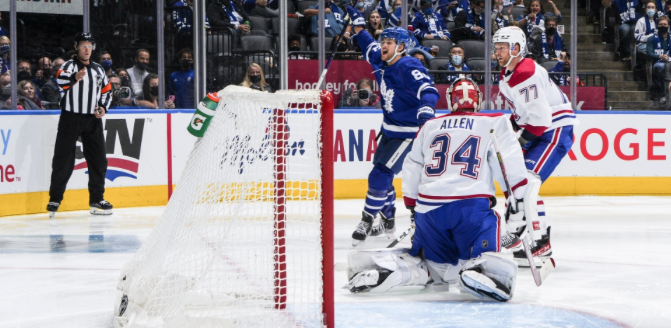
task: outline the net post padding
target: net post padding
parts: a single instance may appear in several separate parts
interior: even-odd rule
[[[122,268],[117,287],[118,296],[114,323],[116,327],[298,327],[333,326],[333,266],[332,97],[321,95],[320,90],[282,91],[272,94],[232,85],[217,93],[221,100],[205,136],[195,144],[171,198],[155,227],[131,260]]]

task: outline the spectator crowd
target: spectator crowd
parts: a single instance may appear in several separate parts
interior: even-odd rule
[[[468,76],[482,83],[485,79],[482,73],[489,64],[494,72],[501,69],[495,59],[484,53],[484,40],[487,33],[493,35],[500,27],[519,26],[527,35],[527,57],[534,59],[549,71],[557,84],[568,85],[570,64],[568,41],[562,37],[562,13],[552,0],[408,0],[408,30],[413,40],[407,51],[435,74],[436,83],[449,83],[459,76]],[[112,108],[136,107],[158,108],[158,80],[166,78],[166,108],[191,108],[195,107],[193,89],[194,80],[192,42],[179,37],[192,38],[193,22],[193,0],[167,0],[165,13],[167,30],[174,35],[172,52],[168,57],[165,77],[157,76],[155,47],[133,46],[134,55],[119,59],[119,52],[103,45],[93,54],[94,61],[103,67],[113,86]],[[670,60],[669,14],[671,2],[630,0],[585,0],[607,9],[600,19],[614,18],[615,25],[606,27],[617,31],[620,55],[623,60],[631,60],[630,48],[635,50],[641,63],[650,63],[652,77],[651,96],[665,102],[667,64]],[[278,50],[278,0],[207,0],[204,26],[208,39],[224,30],[233,37],[233,47],[238,50],[255,51]],[[361,50],[349,27],[345,28],[345,6],[351,5],[359,10],[367,20],[366,30],[376,39],[385,28],[401,25],[402,0],[325,0],[325,34],[329,41],[343,32],[344,40],[336,46],[340,52],[351,52],[356,59]],[[55,81],[61,65],[73,55],[72,51],[60,56],[42,55],[17,60],[18,109],[58,109],[61,93]],[[315,58],[318,17],[317,1],[288,0],[288,18],[290,59],[306,59]],[[236,64],[234,83],[272,93],[278,86],[273,58],[257,58]],[[11,67],[9,55],[12,44],[5,27],[0,29],[0,109],[9,108],[11,103],[9,88]],[[356,92],[366,85],[365,81],[349,92],[354,97],[346,102],[353,104],[365,100],[375,107],[377,99]],[[211,49],[207,44],[208,56],[218,53],[226,57],[225,51]],[[212,76],[217,76],[216,60],[208,58],[208,65],[214,65]],[[491,1],[492,12],[485,14],[485,1]],[[608,31],[604,31],[604,42],[611,42]],[[491,21],[491,31],[485,31],[487,18]],[[498,78],[491,76],[492,83],[498,83]]]

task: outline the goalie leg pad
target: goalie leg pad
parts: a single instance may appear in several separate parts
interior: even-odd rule
[[[502,301],[509,301],[513,296],[517,271],[517,265],[512,258],[512,254],[490,252],[482,253],[479,257],[466,262],[463,267],[460,273],[460,284],[464,290],[478,297]]]
[[[542,236],[540,219],[543,219],[543,225],[545,225],[545,214],[540,218],[538,211],[539,190],[541,186],[541,180],[537,175],[529,171],[527,177],[529,182],[528,183],[524,200],[524,213],[526,218],[527,230],[531,233],[534,240],[539,240]]]
[[[423,286],[429,281],[428,270],[425,263],[419,258],[412,256],[407,253],[408,249],[380,249],[355,252],[351,252],[348,256],[349,267],[347,271],[350,282],[344,287],[353,292],[369,291],[372,293],[378,293],[385,292],[394,287],[401,286]]]

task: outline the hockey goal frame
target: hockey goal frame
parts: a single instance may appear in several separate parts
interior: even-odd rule
[[[320,122],[321,140],[320,154],[321,162],[321,203],[322,221],[320,229],[322,244],[322,281],[323,285],[322,302],[323,324],[330,328],[335,327],[334,319],[334,197],[333,143],[334,137],[334,109],[332,92],[322,91],[320,95],[321,103],[321,118]],[[286,198],[286,156],[285,149],[289,133],[287,129],[287,113],[285,109],[275,109],[274,129],[273,136],[276,143],[274,194],[275,231],[276,237],[274,241],[274,301],[276,310],[284,310],[286,306],[287,290],[285,234],[286,220],[285,208]]]

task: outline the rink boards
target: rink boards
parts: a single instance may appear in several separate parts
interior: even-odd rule
[[[671,132],[667,127],[671,126],[671,112],[580,112],[577,116],[581,123],[575,127],[575,141],[571,151],[540,191],[545,195],[671,195]],[[194,111],[188,110],[121,110],[111,112],[103,118],[108,160],[108,171],[106,183],[106,198],[117,207],[165,205],[180,175],[196,139],[185,130]],[[52,158],[60,111],[13,111],[0,113],[0,216],[43,212],[47,202]],[[337,110],[334,119],[335,198],[363,198],[366,191],[368,173],[372,167],[371,161],[377,144],[375,140],[382,118],[380,110]],[[69,182],[61,210],[87,209],[88,192],[86,188],[88,180],[86,164],[79,143],[73,175]],[[300,140],[289,141],[286,154],[289,162],[298,161],[311,150],[302,146]],[[289,123],[306,119],[309,113],[289,113]],[[396,178],[395,183],[400,197],[400,180]]]

